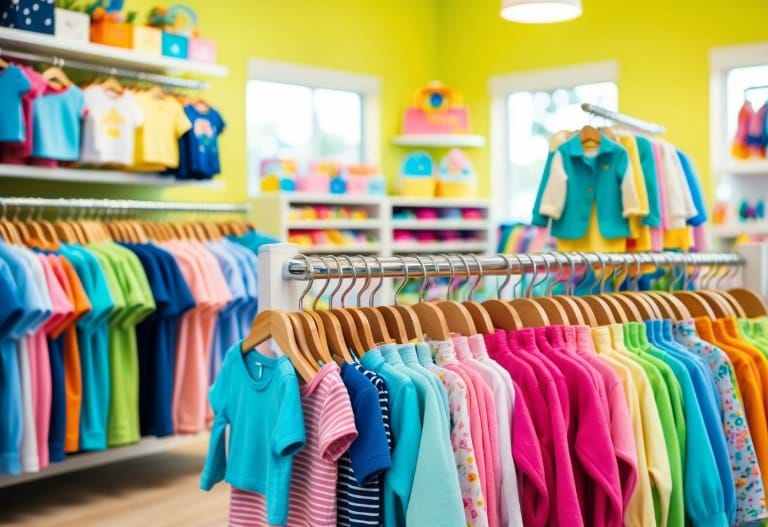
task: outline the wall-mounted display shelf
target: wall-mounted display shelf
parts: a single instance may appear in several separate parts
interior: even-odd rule
[[[123,67],[146,72],[184,74],[214,77],[226,77],[230,70],[225,66],[139,53],[132,50],[92,43],[86,43],[58,38],[45,34],[8,28],[0,28],[0,47],[11,47],[17,50],[55,56],[61,58],[88,62],[115,67]]]
[[[712,225],[710,232],[715,238],[724,239],[734,239],[742,235],[755,236],[763,235],[768,236],[768,222],[760,221],[756,222],[741,223],[729,225]]]
[[[165,187],[198,187],[214,189],[224,188],[220,181],[212,180],[201,181],[193,180],[180,180],[154,173],[140,173],[124,171],[68,168],[53,168],[19,165],[0,164],[0,179],[25,179],[30,180],[106,184],[146,186]]]
[[[768,160],[746,160],[742,161],[732,160],[716,166],[715,170],[718,174],[736,176],[746,176],[757,175],[768,176]]]
[[[393,141],[395,145],[411,147],[440,148],[452,148],[456,147],[473,148],[481,147],[485,146],[485,137],[480,135],[468,134],[403,134],[395,137]]]

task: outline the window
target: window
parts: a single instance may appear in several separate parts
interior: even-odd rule
[[[535,199],[548,153],[551,135],[559,130],[579,128],[590,122],[591,117],[580,109],[581,104],[587,102],[618,111],[618,91],[615,81],[616,67],[611,63],[572,68],[564,68],[493,78],[491,84],[494,100],[492,112],[493,158],[493,194],[497,196],[496,213],[498,221],[529,223]]]
[[[379,83],[377,78],[322,69],[257,60],[250,63],[249,78],[246,89],[246,125],[249,195],[259,194],[260,165],[262,160],[279,158],[295,160],[300,173],[305,173],[311,161],[323,159],[347,163],[367,163],[378,164],[378,99]]]

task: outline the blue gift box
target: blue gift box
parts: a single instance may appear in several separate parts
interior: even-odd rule
[[[188,58],[189,39],[185,36],[164,32],[162,33],[162,55],[175,58],[184,59]]]
[[[48,34],[53,34],[55,27],[55,0],[0,0],[0,26]]]

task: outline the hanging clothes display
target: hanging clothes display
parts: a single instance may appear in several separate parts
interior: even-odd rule
[[[236,240],[250,240],[253,227],[244,221],[166,223],[138,221],[54,220],[8,220],[5,215],[9,207],[36,209],[68,207],[97,212],[118,207],[170,211],[245,211],[246,207],[87,200],[68,201],[20,198],[0,198],[4,211],[0,221],[0,345],[2,349],[0,403],[3,409],[0,427],[0,473],[8,475],[44,470],[49,464],[63,461],[71,454],[137,443],[141,437],[203,432],[209,425],[207,391],[222,364],[225,350],[244,337],[255,314],[257,302],[257,259],[253,248]]]
[[[551,226],[551,235],[556,238],[559,251],[640,252],[670,250],[687,250],[694,246],[700,251],[706,248],[701,226],[707,219],[700,182],[690,158],[667,141],[643,136],[642,131],[658,132],[658,127],[589,105],[583,105],[585,111],[605,117],[618,123],[630,122],[629,130],[641,130],[637,134],[618,129],[585,127],[580,131],[555,133],[551,139],[550,150],[534,205],[532,224],[541,227]]]
[[[230,347],[211,391],[215,430],[200,485],[207,490],[220,481],[231,483],[230,524],[244,526],[293,525],[681,526],[743,526],[768,519],[765,500],[766,415],[760,381],[768,368],[768,310],[756,293],[742,288],[697,290],[686,274],[685,287],[664,292],[627,291],[587,296],[534,297],[476,302],[444,301],[403,306],[336,308],[315,313],[286,313],[272,308],[257,315],[246,338]],[[427,265],[423,258],[354,258],[329,266],[327,259],[293,260],[289,268],[292,278],[351,276],[374,278],[385,265],[420,265],[424,276],[461,269],[458,257],[443,256]],[[586,272],[600,263],[600,283],[623,281],[627,273],[647,272],[643,263],[655,262],[648,255],[566,255]],[[486,257],[476,265],[521,274],[533,271],[531,255],[514,266],[507,257]],[[558,282],[579,280],[572,271],[563,278],[562,254],[536,255]],[[664,255],[679,262],[669,283],[678,283],[687,255]],[[264,396],[260,413],[247,410]],[[252,445],[280,453],[270,458]],[[284,469],[268,470],[269,459]],[[717,255],[735,265],[738,257]]]

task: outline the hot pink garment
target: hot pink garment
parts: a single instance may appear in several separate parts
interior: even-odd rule
[[[529,526],[546,526],[548,522],[550,498],[543,458],[542,446],[539,432],[535,429],[528,405],[528,399],[542,399],[542,395],[538,387],[538,382],[532,370],[528,366],[520,367],[511,356],[508,348],[506,334],[502,331],[498,331],[493,334],[484,335],[487,349],[491,357],[511,375],[515,388],[515,403],[512,427],[512,452],[518,476],[520,502],[524,525]],[[545,405],[543,399],[539,404]]]
[[[615,454],[618,464],[624,507],[628,504],[635,490],[637,483],[637,452],[628,405],[621,380],[616,372],[607,364],[599,359],[594,348],[590,328],[586,326],[576,326],[565,332],[567,351],[583,358],[603,380],[611,429],[611,435]]]
[[[50,427],[52,388],[51,368],[47,336],[61,330],[63,325],[72,315],[74,308],[67,295],[55,275],[50,263],[41,253],[38,257],[44,273],[47,290],[51,300],[52,308],[52,314],[31,337],[29,343],[30,359],[33,393],[33,401],[39,461],[39,465],[41,469],[49,465],[49,455],[48,438]]]
[[[507,333],[507,338],[511,357],[531,366],[536,376],[543,398],[529,401],[530,407],[542,445],[542,451],[551,455],[549,464],[545,458],[545,470],[547,470],[547,483],[550,490],[550,510],[548,526],[566,527],[584,525],[583,517],[579,503],[567,435],[570,406],[562,403],[568,399],[567,387],[561,373],[537,350],[534,333],[533,329],[524,329]]]
[[[597,527],[620,527],[623,522],[623,500],[616,457],[604,455],[614,450],[611,438],[606,399],[603,392],[602,398],[598,387],[598,379],[588,365],[567,354],[564,333],[565,329],[561,325],[535,328],[536,341],[539,348],[564,374],[571,403],[571,425],[568,434],[577,491],[586,524]]]
[[[483,435],[483,447],[485,454],[485,470],[487,481],[484,491],[487,503],[489,515],[489,527],[495,527],[500,525],[499,508],[499,493],[501,478],[501,464],[498,454],[497,407],[492,390],[479,371],[469,347],[468,339],[464,336],[453,336],[455,353],[460,363],[465,366],[467,372],[480,399],[481,422],[485,431]]]

